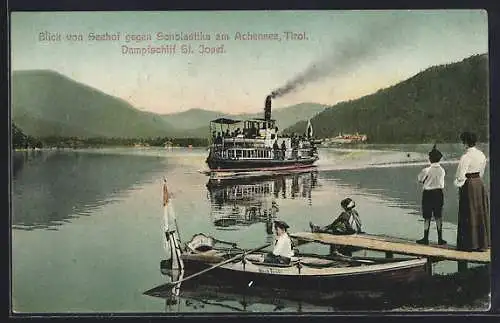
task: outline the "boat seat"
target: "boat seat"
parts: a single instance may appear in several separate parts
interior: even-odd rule
[[[292,257],[290,262],[289,264],[271,263],[263,261],[263,259],[257,259],[247,258],[247,260],[248,260],[254,264],[259,265],[263,265],[271,267],[291,267],[296,266],[299,260],[297,257]]]
[[[302,262],[302,265],[313,268],[326,268],[335,266],[336,267],[349,267],[349,265],[341,262],[336,261],[320,262],[316,262],[312,261],[314,262]]]
[[[256,262],[252,261],[253,264],[260,265],[264,265],[270,267],[278,267],[283,268],[292,267],[297,265],[298,261],[292,261],[288,264],[271,263],[265,262]]]

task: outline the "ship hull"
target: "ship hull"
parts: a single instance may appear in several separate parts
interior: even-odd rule
[[[301,168],[313,165],[318,159],[318,157],[313,157],[309,158],[295,159],[287,160],[265,159],[247,159],[243,160],[231,159],[215,159],[207,158],[207,164],[210,169],[219,171],[222,170],[240,171],[259,170],[259,171],[273,169],[284,170]]]

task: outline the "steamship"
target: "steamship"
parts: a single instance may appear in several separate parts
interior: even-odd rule
[[[233,172],[244,171],[256,171],[287,170],[311,167],[318,159],[317,148],[312,136],[313,130],[310,121],[304,134],[298,135],[283,136],[279,135],[276,119],[271,119],[271,94],[265,99],[264,118],[257,118],[241,120],[226,118],[220,118],[210,121],[210,131],[211,137],[208,156],[206,162],[211,171],[229,171]]]

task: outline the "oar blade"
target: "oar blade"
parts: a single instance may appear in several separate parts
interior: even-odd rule
[[[169,290],[174,286],[177,284],[166,283],[161,285],[160,285],[148,290],[142,293],[149,296],[157,296],[162,294]]]

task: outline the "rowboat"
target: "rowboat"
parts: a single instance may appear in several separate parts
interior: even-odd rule
[[[307,289],[301,290],[275,289],[264,286],[220,283],[218,277],[209,273],[205,276],[201,276],[197,279],[184,282],[179,295],[172,295],[170,288],[162,284],[148,291],[145,295],[164,299],[166,304],[165,312],[196,311],[206,306],[217,309],[244,312],[249,312],[266,310],[270,312],[288,312],[292,311],[303,312],[311,312],[319,309],[325,312],[325,308],[336,311],[369,311],[399,310],[410,307],[414,308],[445,307],[455,307],[459,304],[472,304],[490,293],[490,273],[489,266],[476,266],[465,272],[459,272],[449,275],[440,275],[428,276],[411,284],[402,284],[388,288],[356,290],[355,286],[347,289],[315,290]],[[164,274],[167,280],[179,280],[169,272]]]
[[[230,247],[219,247],[218,240],[213,237],[200,233],[193,236],[191,240],[187,242],[180,255],[184,270],[184,276],[192,275],[224,262],[226,262],[210,271],[212,278],[220,284],[247,285],[271,287],[275,288],[321,290],[337,290],[359,288],[371,288],[380,284],[385,287],[395,284],[412,282],[426,275],[427,258],[393,258],[359,257],[345,256],[339,253],[331,255],[303,254],[299,252],[292,258],[290,264],[274,264],[265,262],[266,251],[250,252],[236,247],[233,242]],[[169,268],[173,259],[163,262],[163,268]]]

